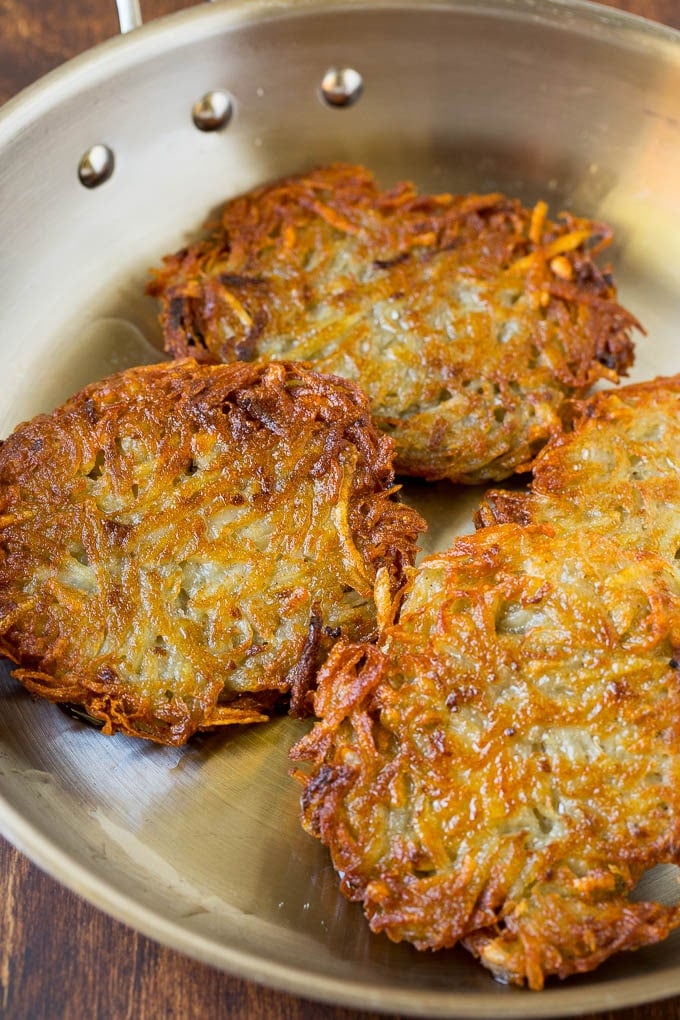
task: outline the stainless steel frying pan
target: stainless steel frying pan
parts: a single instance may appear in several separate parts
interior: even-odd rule
[[[185,240],[218,202],[263,180],[331,159],[360,160],[376,170],[385,184],[410,176],[425,190],[496,189],[609,220],[618,232],[613,256],[623,299],[649,329],[639,348],[634,378],[680,371],[680,35],[600,7],[563,0],[347,0],[250,0],[200,7],[130,32],[57,70],[7,106],[0,117],[0,307],[2,311],[0,433],[112,369],[160,357],[154,307],[143,295],[146,268]],[[186,750],[150,746],[121,737],[105,739],[45,703],[33,704],[4,673],[0,678],[0,829],[44,868],[99,906],[157,939],[225,969],[300,994],[365,1008],[443,1016],[557,1016],[629,1004],[680,992],[680,937],[607,964],[594,974],[534,993],[502,988],[461,951],[424,955],[369,934],[358,908],[342,901],[324,851],[297,826],[297,790],[287,774],[286,749],[303,727],[286,719],[241,733],[202,737]],[[480,495],[439,485],[407,489],[432,523],[428,547],[441,547],[468,524],[470,507]],[[675,871],[669,867],[644,879],[651,895],[677,896]],[[126,7],[124,28],[137,23],[135,7]]]

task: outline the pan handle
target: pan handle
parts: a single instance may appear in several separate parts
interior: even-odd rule
[[[142,25],[142,18],[139,0],[116,0],[116,4],[121,34],[124,34]]]
[[[141,26],[143,22],[139,0],[116,0],[120,30],[122,34],[126,33]]]

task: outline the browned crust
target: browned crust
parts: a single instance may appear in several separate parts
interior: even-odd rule
[[[514,522],[524,524],[552,521],[558,512],[576,520],[587,515],[589,508],[606,504],[614,508],[613,525],[621,533],[631,521],[634,535],[640,516],[642,499],[657,527],[650,538],[668,555],[674,555],[676,537],[680,538],[674,519],[675,479],[669,471],[667,448],[671,443],[661,436],[665,428],[672,429],[680,390],[680,375],[649,380],[627,386],[620,391],[602,390],[587,400],[570,400],[565,408],[564,429],[538,455],[533,465],[529,500],[524,492],[488,489],[474,517],[477,527]],[[669,514],[661,513],[664,504],[668,505]]]
[[[369,636],[376,625],[372,589],[378,573],[394,594],[414,556],[421,518],[394,498],[391,442],[374,428],[364,396],[353,384],[293,364],[206,366],[187,360],[128,370],[88,387],[52,413],[22,424],[0,448],[0,651],[18,665],[13,674],[34,694],[59,702],[80,703],[111,732],[119,731],[169,744],[182,744],[195,730],[217,725],[263,721],[293,689],[296,712],[304,712],[318,666],[339,634]]]
[[[613,953],[654,943],[680,924],[680,906],[634,900],[630,895],[644,871],[661,863],[680,863],[680,566],[680,376],[676,377],[600,394],[578,408],[573,431],[551,444],[538,460],[532,495],[497,493],[486,503],[478,533],[458,539],[448,552],[427,558],[409,577],[396,621],[382,630],[378,646],[340,642],[322,670],[314,705],[321,721],[291,752],[292,759],[312,766],[301,772],[303,826],[329,847],[345,895],[362,903],[372,929],[425,950],[465,944],[499,979],[540,989],[548,975],[563,977],[593,969]]]
[[[561,405],[567,396],[582,395],[599,378],[617,379],[632,364],[634,317],[618,304],[610,270],[596,262],[613,235],[606,225],[564,213],[552,222],[542,201],[532,209],[502,195],[419,195],[411,182],[382,192],[366,168],[336,164],[260,188],[228,202],[204,239],[166,257],[147,288],[160,299],[165,348],[176,358],[190,354],[206,362],[300,357],[314,361],[320,370],[353,377],[367,393],[376,422],[396,440],[398,471],[427,478],[469,482],[502,478],[525,467],[560,426]]]

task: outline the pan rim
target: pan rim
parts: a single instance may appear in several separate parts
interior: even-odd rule
[[[580,1015],[583,1011],[630,1006],[680,994],[680,966],[664,974],[664,990],[660,990],[660,974],[616,978],[591,985],[548,987],[539,997],[521,989],[500,1000],[498,994],[460,990],[395,989],[387,985],[373,986],[310,973],[303,968],[270,961],[188,930],[118,890],[98,873],[95,864],[79,862],[51,842],[49,836],[28,820],[0,792],[0,832],[47,873],[118,920],[194,958],[238,976],[300,996],[361,1009],[396,1010],[413,1015],[484,1017],[500,1005],[507,1017]],[[544,20],[574,32],[594,26],[612,36],[612,44],[639,48],[641,43],[663,50],[680,65],[680,32],[643,18],[583,0],[345,0],[338,5],[331,0],[296,0],[286,7],[277,0],[240,0],[236,3],[190,8],[149,23],[129,35],[113,38],[59,67],[23,91],[0,111],[0,151],[33,120],[83,87],[106,79],[114,69],[119,71],[164,51],[181,25],[181,47],[194,45],[213,31],[215,25],[235,27],[256,20],[276,20],[314,13],[385,9],[402,10],[418,7],[494,17],[507,16]]]
[[[187,8],[151,21],[127,34],[114,36],[57,67],[22,90],[0,108],[0,149],[22,133],[32,118],[44,114],[49,107],[67,99],[84,86],[96,84],[109,76],[113,69],[121,70],[166,51],[168,40],[181,36],[181,47],[188,47],[211,34],[215,23],[234,28],[247,22],[285,20],[311,13],[341,13],[352,10],[408,10],[414,7],[487,17],[511,17],[558,26],[573,33],[599,31],[611,42],[639,50],[641,45],[649,45],[680,65],[680,30],[624,11],[587,0],[342,0],[338,3],[333,0],[237,0],[233,2],[216,2]]]
[[[113,884],[100,877],[93,866],[75,861],[22,816],[0,792],[0,830],[3,836],[46,873],[105,913],[155,941],[168,946],[199,962],[211,965],[233,976],[304,998],[328,1004],[381,1012],[397,1011],[410,1016],[456,1017],[462,1020],[485,1020],[500,1007],[509,1019],[581,1016],[586,1012],[629,1007],[672,997],[680,992],[680,967],[669,972],[668,984],[660,991],[660,974],[656,972],[647,976],[618,977],[591,985],[549,985],[538,994],[525,988],[508,989],[508,996],[500,998],[497,991],[459,990],[395,989],[388,984],[378,985],[314,974],[303,967],[279,963],[225,944],[187,929],[180,924],[134,900],[131,894],[119,892]]]

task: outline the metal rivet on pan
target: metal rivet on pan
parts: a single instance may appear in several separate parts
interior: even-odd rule
[[[226,92],[217,90],[206,93],[202,98],[195,103],[192,109],[192,115],[194,123],[200,130],[208,132],[218,130],[228,123],[232,114],[232,101]]]
[[[351,68],[330,68],[324,76],[321,85],[321,93],[325,101],[330,105],[336,107],[346,107],[355,103],[361,94],[363,86],[363,80],[359,72]]]
[[[85,152],[79,163],[78,176],[81,183],[86,187],[91,189],[100,185],[109,179],[113,172],[115,163],[113,151],[103,144],[95,144]]]

